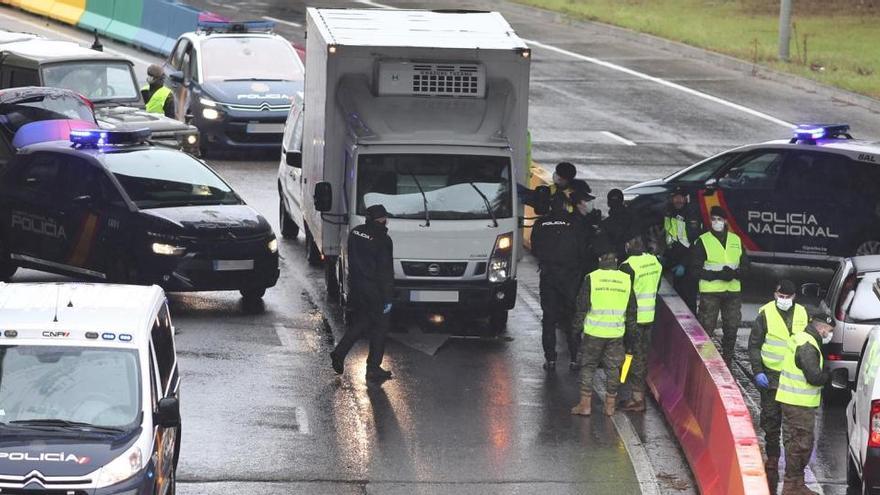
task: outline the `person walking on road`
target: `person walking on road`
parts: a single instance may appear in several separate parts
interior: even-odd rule
[[[815,440],[815,429],[816,411],[820,405],[822,388],[829,379],[829,373],[824,364],[822,346],[830,342],[833,332],[833,321],[827,313],[819,313],[814,316],[804,331],[793,335],[782,363],[776,399],[781,405],[783,423],[783,441],[786,455],[783,494],[816,494],[806,486],[804,479],[804,471],[810,460]]]
[[[175,118],[175,107],[171,89],[165,86],[165,73],[163,67],[157,64],[151,64],[147,70],[147,85],[140,90],[146,106],[146,111],[150,113],[163,114],[167,117],[171,118]]]
[[[369,349],[366,374],[367,380],[380,381],[390,379],[393,373],[381,368],[392,305],[394,276],[393,263],[393,243],[387,233],[388,214],[383,205],[373,205],[366,209],[366,223],[352,229],[348,238],[349,282],[349,295],[354,314],[352,324],[330,355],[333,368],[337,374],[343,374],[345,358],[356,341],[363,335],[369,335]]]
[[[662,241],[665,247],[663,251],[663,260],[665,271],[672,276],[673,284],[676,291],[692,312],[696,312],[697,286],[697,280],[688,268],[691,247],[699,236],[700,224],[699,217],[689,203],[686,190],[677,186],[672,192],[670,196],[669,204],[663,224],[663,237]]]
[[[573,324],[573,330],[583,331],[584,335],[581,352],[582,364],[580,383],[580,402],[570,410],[573,415],[589,416],[591,412],[591,404],[593,388],[593,378],[598,365],[602,363],[606,376],[606,393],[604,413],[609,416],[613,415],[616,409],[617,393],[620,383],[620,368],[624,360],[625,352],[624,340],[627,334],[633,332],[637,320],[636,302],[630,277],[617,268],[617,259],[613,249],[607,245],[600,248],[599,268],[593,272],[584,280],[578,296],[576,314]]]
[[[533,255],[538,259],[540,274],[540,299],[542,311],[542,342],[545,358],[544,369],[550,371],[555,369],[557,357],[556,344],[556,335],[557,327],[561,327],[567,339],[570,358],[569,369],[574,370],[578,368],[578,361],[577,357],[580,343],[580,332],[572,331],[571,320],[574,313],[575,300],[582,280],[581,269],[584,263],[586,241],[581,226],[572,215],[565,210],[565,198],[557,194],[551,200],[551,210],[549,214],[538,219],[533,226],[531,241]]]
[[[720,206],[713,206],[710,211],[711,231],[701,235],[694,245],[691,258],[691,271],[699,277],[699,303],[697,319],[710,336],[714,334],[720,311],[723,333],[721,349],[724,361],[730,366],[734,357],[737,331],[741,323],[741,278],[750,265],[739,236],[728,229],[726,212]]]
[[[780,445],[782,422],[782,414],[780,404],[775,400],[785,354],[794,335],[803,332],[809,322],[806,310],[802,305],[795,303],[795,284],[789,280],[782,280],[778,284],[774,293],[774,299],[760,308],[752,327],[748,348],[751,367],[761,399],[760,425],[764,433],[766,461],[765,468],[771,493],[775,493],[779,480],[778,464],[781,450]]]
[[[632,394],[630,399],[622,404],[621,409],[625,411],[642,412],[646,410],[645,400],[647,360],[651,344],[658,290],[662,275],[662,266],[655,255],[645,252],[645,246],[641,235],[636,235],[625,245],[630,256],[621,265],[620,270],[630,277],[637,306],[637,323],[629,345],[633,357],[629,377],[629,382]]]

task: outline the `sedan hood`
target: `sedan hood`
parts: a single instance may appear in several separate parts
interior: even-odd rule
[[[265,104],[273,106],[289,106],[297,92],[302,91],[303,83],[291,81],[218,81],[201,83],[206,97],[224,104],[243,105],[260,105]]]
[[[209,206],[188,206],[147,209],[141,210],[141,214],[145,215],[160,225],[162,233],[183,235],[203,238],[220,237],[232,235],[238,237],[249,237],[266,234],[272,231],[266,219],[249,206],[245,205],[211,205]]]
[[[137,439],[138,435],[127,435],[121,439],[111,437],[101,438],[87,438],[57,434],[53,439],[51,431],[37,430],[21,430],[15,429],[13,434],[2,433],[0,444],[0,476],[26,476],[36,470],[45,477],[74,476],[84,476],[104,466],[123,453]]]
[[[196,128],[174,119],[169,118],[161,114],[149,113],[142,109],[131,107],[120,106],[118,107],[96,108],[96,117],[102,128],[117,130],[133,130],[147,128],[154,132],[185,131],[197,132]]]

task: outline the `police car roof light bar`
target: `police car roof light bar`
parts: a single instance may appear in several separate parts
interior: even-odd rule
[[[838,138],[849,139],[853,139],[849,132],[850,127],[846,124],[802,124],[796,126],[793,130],[793,137],[790,142],[792,144],[800,143],[809,144],[816,144],[816,140],[823,139],[834,139]]]
[[[83,147],[90,147],[111,146],[139,144],[143,143],[150,137],[151,131],[145,128],[131,131],[110,131],[98,129],[86,130],[72,130],[70,133],[70,140],[73,145]]]
[[[198,32],[203,32],[208,34],[215,33],[242,33],[265,32],[272,32],[276,23],[271,21],[259,20],[253,20],[251,21],[241,21],[237,22],[229,21],[202,21],[198,22],[197,27]]]

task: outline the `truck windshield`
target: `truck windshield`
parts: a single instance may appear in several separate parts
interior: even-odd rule
[[[492,219],[486,205],[487,199],[495,218],[509,218],[512,214],[510,163],[509,157],[494,156],[436,154],[372,154],[360,156],[358,161],[357,202],[357,215],[364,215],[367,207],[382,203],[393,218],[425,219],[425,200],[431,220]]]
[[[130,429],[138,419],[141,408],[140,368],[136,350],[124,349],[54,346],[0,346],[0,422],[13,427],[17,424],[40,424],[44,422],[68,422],[107,428]]]
[[[226,183],[201,162],[184,153],[175,150],[157,149],[114,152],[104,154],[104,163],[120,183],[132,202],[141,209],[196,205],[240,204],[241,200]]]
[[[131,101],[140,97],[131,67],[127,62],[95,61],[93,62],[76,62],[48,65],[42,68],[44,86],[68,89],[79,93],[96,102],[114,100]]]
[[[252,80],[302,81],[304,76],[297,62],[297,56],[292,46],[281,38],[270,37],[236,37],[220,37],[204,41],[201,46],[203,76],[205,81]]]

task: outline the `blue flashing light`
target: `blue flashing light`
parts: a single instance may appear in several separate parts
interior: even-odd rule
[[[120,342],[131,342],[132,340],[132,335],[128,334],[119,334],[118,337]]]
[[[794,139],[801,141],[814,141],[820,139],[830,139],[840,137],[849,137],[848,133],[850,128],[848,124],[804,124],[796,126],[793,130]]]
[[[148,129],[140,129],[132,131],[111,131],[96,129],[91,129],[87,130],[70,130],[70,141],[75,145],[85,147],[92,147],[139,144],[145,142],[150,136],[152,132]]]
[[[102,334],[102,339],[105,340],[111,340],[109,341],[115,340],[116,336],[114,333],[107,332]]]
[[[254,20],[250,21],[199,21],[197,25],[197,30],[208,33],[242,33],[265,32],[270,32],[274,29],[275,23],[271,21],[261,20]]]

